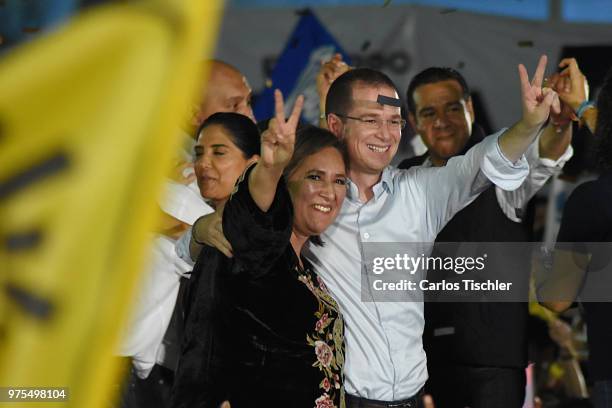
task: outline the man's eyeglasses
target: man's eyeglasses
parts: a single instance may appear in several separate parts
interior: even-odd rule
[[[381,129],[384,121],[386,124],[388,129],[394,131],[399,131],[405,128],[406,124],[406,120],[402,119],[390,119],[386,120],[379,118],[362,118],[354,117],[346,115],[338,114],[334,114],[341,118],[349,119],[358,121],[362,123],[364,127],[371,129]]]

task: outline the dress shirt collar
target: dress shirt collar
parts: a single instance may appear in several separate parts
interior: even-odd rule
[[[424,167],[433,167],[433,164],[430,157],[428,155],[423,162],[421,166]]]
[[[381,176],[379,182],[373,186],[374,198],[379,199],[381,195],[385,192],[389,194],[393,194],[394,192],[393,176],[392,171],[393,168],[391,166],[387,166],[383,171]],[[348,178],[348,183],[347,198],[352,201],[359,201],[359,190],[357,185]]]

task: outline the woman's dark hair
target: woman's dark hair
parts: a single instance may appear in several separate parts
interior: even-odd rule
[[[251,119],[244,115],[232,112],[219,112],[208,117],[200,126],[197,132],[197,137],[199,138],[203,130],[212,125],[217,125],[221,126],[230,134],[232,141],[242,152],[245,158],[248,159],[255,155],[260,153],[260,135],[257,126]]]
[[[598,110],[595,133],[595,136],[598,141],[596,149],[596,153],[598,168],[603,172],[612,171],[612,67],[607,73],[597,99],[597,112]]]
[[[345,169],[348,169],[348,152],[344,143],[328,130],[310,125],[306,125],[297,131],[294,152],[289,164],[284,169],[283,175],[287,181],[300,164],[308,157],[326,148],[330,147],[336,149],[341,155],[344,161]],[[309,240],[315,245],[322,246],[323,242],[319,236],[311,236]]]

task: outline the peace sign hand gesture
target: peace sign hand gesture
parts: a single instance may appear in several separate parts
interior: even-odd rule
[[[269,121],[268,129],[261,135],[261,156],[260,161],[263,166],[271,170],[276,170],[281,172],[289,162],[293,154],[296,131],[304,100],[303,96],[299,96],[296,101],[291,114],[287,120],[285,119],[283,95],[278,89],[274,92],[275,104],[275,117]]]
[[[261,154],[257,164],[249,176],[249,191],[256,205],[264,212],[268,211],[274,199],[278,182],[282,176],[282,172],[291,159],[293,154],[297,127],[304,99],[301,94],[297,99],[288,120],[285,119],[283,96],[279,90],[275,90],[275,117],[270,120],[268,128],[261,136]]]
[[[531,128],[540,127],[548,118],[551,110],[555,113],[560,113],[560,104],[558,94],[553,90],[546,87],[542,88],[543,79],[547,61],[547,57],[542,54],[537,67],[533,79],[530,84],[527,70],[523,64],[519,64],[518,68],[521,85],[521,89],[523,110],[523,120],[526,125]]]

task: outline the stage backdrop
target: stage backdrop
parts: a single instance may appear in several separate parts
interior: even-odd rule
[[[522,61],[532,73],[540,54],[545,53],[550,57],[549,72],[553,70],[564,46],[612,45],[612,25],[604,25],[556,23],[524,20],[418,6],[386,6],[317,8],[312,10],[325,28],[350,57],[353,65],[377,68],[387,73],[404,94],[411,76],[429,66],[450,66],[461,71],[482,101],[491,126],[495,128],[511,125],[520,115],[518,75],[516,65]],[[300,18],[300,13],[286,8],[244,8],[226,9],[216,53],[217,57],[235,65],[245,73],[256,93],[265,89],[276,59],[286,46]],[[268,85],[275,86],[271,80]]]

